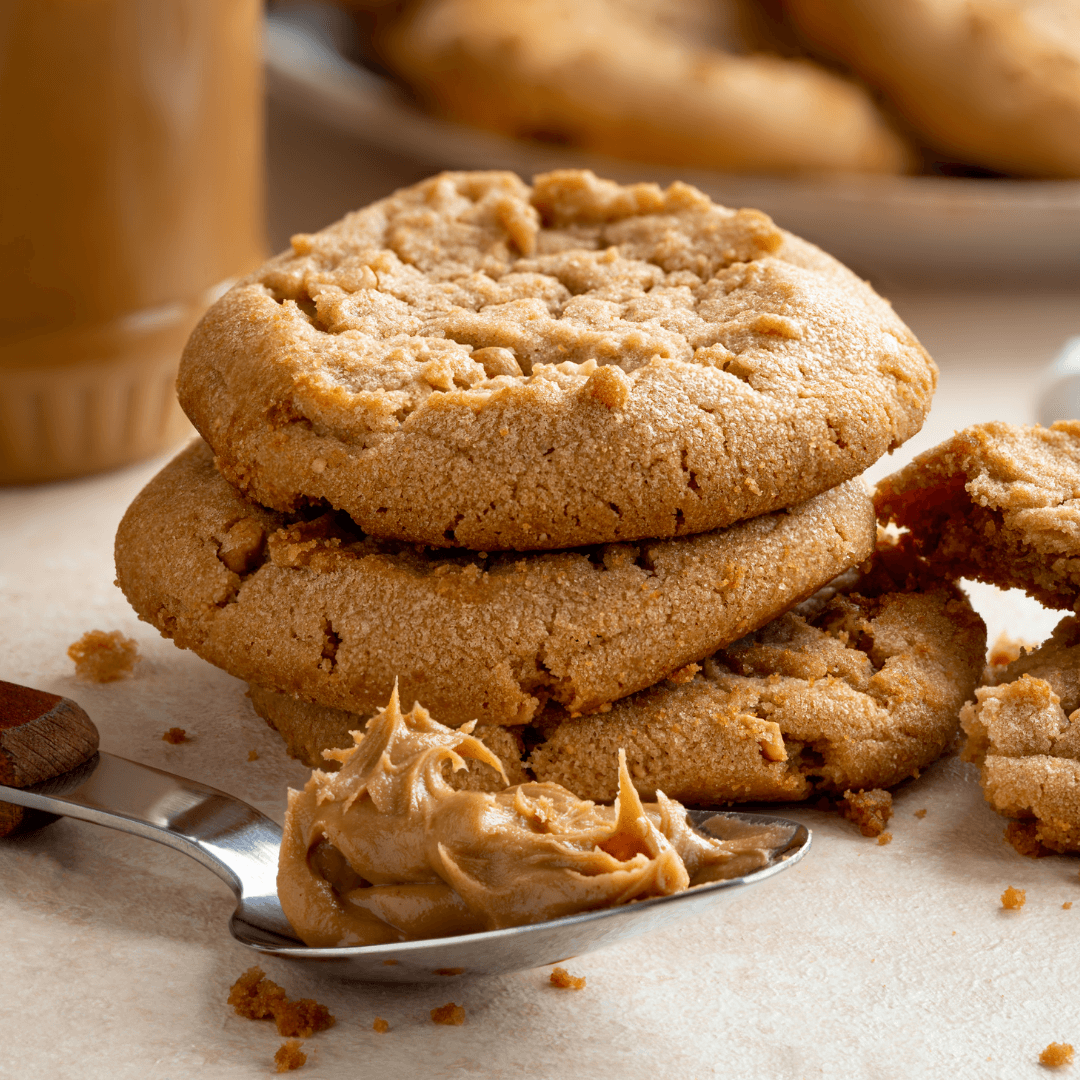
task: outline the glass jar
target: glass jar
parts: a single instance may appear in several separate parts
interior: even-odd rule
[[[190,429],[175,402],[175,374],[184,342],[202,312],[230,280],[256,266],[264,256],[262,178],[261,5],[258,0],[5,0],[0,6],[0,370],[0,482],[27,482],[74,476],[123,464],[162,451]]]

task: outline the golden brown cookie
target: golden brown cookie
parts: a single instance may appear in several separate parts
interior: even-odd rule
[[[572,145],[617,157],[675,165],[748,172],[837,171],[898,172],[908,164],[908,151],[861,87],[809,61],[746,53],[749,47],[737,4],[715,0],[709,5],[663,5],[602,0],[426,0],[383,37],[381,53],[437,115],[514,136]]]
[[[1080,717],[1076,667],[1080,629],[1074,617],[1062,622],[1049,643],[1011,665],[1005,684],[976,690],[976,700],[965,706],[960,717],[968,738],[963,757],[979,765],[986,800],[1000,814],[1017,820],[1006,835],[1022,853],[1035,854],[1046,848],[1059,852],[1080,851]]]
[[[1021,588],[1050,608],[1072,608],[1080,594],[1080,421],[1059,421],[1050,428],[1020,426],[997,422],[972,426],[920,456],[903,469],[879,482],[874,501],[881,522],[909,530],[922,554],[946,575],[982,580],[1004,588]]]
[[[977,684],[985,656],[985,628],[958,588],[937,578],[907,549],[883,548],[868,575],[849,574],[838,585],[706,660],[699,674],[681,685],[662,684],[617,703],[605,715],[558,722],[528,761],[538,780],[559,782],[582,797],[605,801],[614,797],[616,777],[606,758],[622,747],[639,791],[646,797],[658,790],[687,803],[803,799],[814,793],[889,787],[914,774],[941,755],[956,734],[960,709]]]
[[[482,551],[543,549],[699,533],[803,501],[852,477],[920,429],[937,378],[935,365],[887,303],[836,261],[779,229],[757,211],[723,209],[686,184],[618,186],[582,171],[538,176],[532,189],[509,173],[445,173],[389,197],[314,235],[294,237],[293,248],[239,284],[211,308],[187,345],[178,386],[183,406],[213,449],[224,476],[261,504],[286,511],[313,501],[343,510],[371,535]]]
[[[139,615],[183,646],[240,678],[350,712],[369,713],[387,699],[396,679],[405,705],[420,700],[453,726],[478,718],[487,724],[528,723],[548,698],[575,711],[592,710],[654,682],[767,621],[870,553],[876,528],[869,497],[857,479],[792,508],[698,536],[528,555],[432,550],[364,535],[344,514],[283,515],[246,500],[217,473],[208,447],[200,440],[177,457],[137,497],[123,519],[115,541],[118,582]]]
[[[531,727],[507,729],[477,727],[474,733],[499,755],[507,769],[528,768],[537,780],[558,782],[582,797],[608,802],[616,794],[617,772],[605,759],[625,748],[636,787],[649,798],[659,789],[683,801],[702,804],[754,800],[801,800],[815,793],[888,787],[913,774],[940,755],[956,733],[959,709],[974,692],[985,654],[985,628],[957,588],[936,578],[908,550],[883,549],[868,575],[853,570],[796,609],[673,678],[614,704],[609,712],[575,719],[550,705]],[[283,735],[292,753],[308,763],[363,720],[252,688],[254,707]],[[515,745],[533,749],[524,764],[515,755]]]
[[[885,96],[923,139],[951,157],[1000,171],[1047,177],[1080,177],[1080,5],[1071,0],[784,0],[785,8],[808,42],[830,59],[842,61]]]

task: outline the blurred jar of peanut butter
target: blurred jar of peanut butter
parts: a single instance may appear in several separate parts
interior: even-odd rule
[[[264,256],[262,174],[260,0],[0,0],[0,483],[51,480],[110,468],[162,451],[190,429],[175,401],[174,380],[183,343],[201,314],[229,280],[252,269]]]

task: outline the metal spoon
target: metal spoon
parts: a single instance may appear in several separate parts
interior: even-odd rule
[[[770,852],[767,865],[741,877],[699,886],[677,894],[540,923],[470,935],[362,947],[310,948],[299,943],[278,902],[276,880],[281,828],[245,802],[209,786],[100,751],[70,771],[25,787],[0,785],[0,800],[24,807],[88,821],[157,841],[187,854],[227,882],[239,900],[229,924],[233,938],[257,952],[321,967],[329,973],[368,982],[432,982],[448,974],[490,975],[559,962],[601,946],[632,938],[731,899],[744,889],[767,880],[799,861],[808,851],[812,835],[803,825],[785,819],[731,812],[689,811],[690,822],[703,833],[721,837],[746,826],[780,826],[786,839]],[[0,731],[13,725],[0,714]]]

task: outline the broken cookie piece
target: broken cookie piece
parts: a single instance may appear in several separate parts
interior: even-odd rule
[[[892,523],[910,532],[920,553],[943,574],[988,582],[1004,589],[1021,588],[1050,608],[1071,609],[1080,594],[1080,535],[1076,526],[1080,508],[1080,421],[1059,421],[1049,428],[993,422],[970,427],[914,459],[908,466],[880,481],[873,499],[882,525]]]
[[[962,756],[980,767],[981,781],[987,801],[998,813],[1018,820],[1005,836],[1021,854],[1037,854],[1040,846],[1059,852],[1080,851],[1080,712],[1073,697],[1061,698],[1048,680],[1024,673],[1014,680],[996,687],[981,687],[961,712],[961,722],[968,739]],[[1040,667],[1038,650],[1015,662],[1051,676],[1052,672]],[[1062,674],[1057,685],[1071,695],[1076,692],[1074,673]]]

